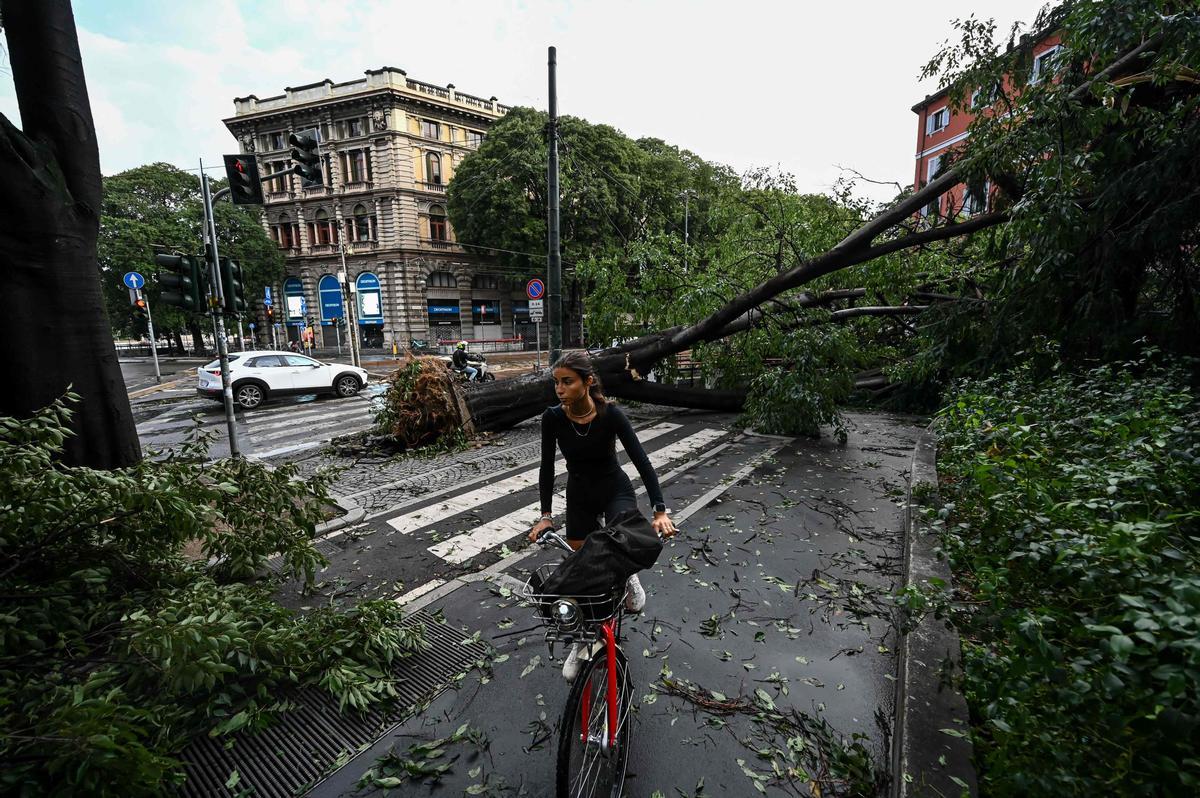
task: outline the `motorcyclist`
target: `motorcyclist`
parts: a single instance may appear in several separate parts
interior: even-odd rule
[[[461,371],[466,374],[468,381],[474,381],[478,373],[477,369],[469,364],[466,341],[459,341],[452,355],[452,364],[455,370]]]

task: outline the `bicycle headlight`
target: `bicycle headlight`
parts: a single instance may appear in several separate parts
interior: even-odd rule
[[[554,601],[551,607],[551,613],[555,623],[561,626],[568,627],[574,626],[579,621],[580,615],[580,611],[576,602],[570,599],[563,599],[561,598]]]

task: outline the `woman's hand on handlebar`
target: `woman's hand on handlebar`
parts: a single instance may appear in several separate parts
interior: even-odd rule
[[[547,518],[542,518],[532,527],[528,535],[529,542],[536,542],[542,533],[547,530],[553,528],[552,520]]]
[[[656,533],[663,537],[672,537],[676,533],[677,529],[666,512],[655,512],[652,522],[652,526]]]

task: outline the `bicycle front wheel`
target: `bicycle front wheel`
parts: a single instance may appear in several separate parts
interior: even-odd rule
[[[631,729],[632,682],[626,658],[619,647],[615,652],[616,696],[617,718],[615,735],[610,734],[611,727],[608,700],[609,662],[603,648],[583,664],[570,692],[560,725],[557,767],[557,798],[618,798],[622,795]]]

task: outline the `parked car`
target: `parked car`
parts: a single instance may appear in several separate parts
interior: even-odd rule
[[[354,396],[367,383],[368,377],[366,370],[345,364],[325,363],[304,355],[284,351],[257,350],[229,354],[230,376],[234,401],[244,409],[252,409],[273,396],[324,393],[332,393],[342,397]],[[222,382],[219,359],[197,369],[199,395],[220,401],[222,397]]]

